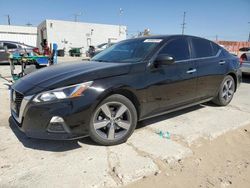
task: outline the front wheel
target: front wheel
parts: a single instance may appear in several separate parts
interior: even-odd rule
[[[92,139],[99,144],[104,145],[113,145],[120,144],[126,141],[133,132],[136,126],[137,122],[137,113],[135,108],[132,102],[127,98],[121,95],[115,94],[103,100],[100,105],[97,106],[92,116],[89,129],[89,134]]]
[[[223,79],[223,80],[220,86],[218,94],[212,101],[214,103],[220,106],[224,106],[228,105],[231,101],[233,97],[235,90],[235,82],[232,76],[228,75]]]

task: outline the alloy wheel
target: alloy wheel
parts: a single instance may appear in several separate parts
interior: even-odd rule
[[[231,79],[227,79],[224,83],[222,89],[222,97],[226,102],[230,101],[234,93],[234,81]]]
[[[103,139],[108,140],[114,140],[123,137],[128,131],[131,126],[132,122],[131,112],[129,110],[125,105],[119,102],[107,102],[100,106],[96,111],[94,115],[93,121],[94,129],[99,136]]]

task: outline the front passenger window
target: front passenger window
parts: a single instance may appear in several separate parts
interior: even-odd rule
[[[190,56],[188,42],[186,39],[179,38],[181,39],[175,39],[169,42],[163,47],[159,53],[160,54],[166,54],[172,56],[170,57],[174,57],[175,61],[186,60],[186,59],[190,59]]]

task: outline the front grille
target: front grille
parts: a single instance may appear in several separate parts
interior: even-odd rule
[[[13,100],[15,106],[16,112],[15,112],[18,117],[19,115],[20,109],[22,101],[24,97],[23,94],[22,94],[18,92],[13,90],[12,96],[12,100]]]

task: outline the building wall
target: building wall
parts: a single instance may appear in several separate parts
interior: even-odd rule
[[[0,25],[0,40],[12,41],[24,43],[33,46],[37,46],[37,27],[20,26],[4,25]]]
[[[217,43],[223,46],[225,47],[223,48],[226,48],[229,52],[239,55],[239,49],[243,47],[250,47],[250,42],[238,41],[217,41]]]
[[[46,38],[49,43],[58,43],[58,49],[66,48],[66,53],[72,47],[81,47],[83,53],[88,49],[89,45],[96,45],[110,41],[115,42],[126,39],[126,26],[112,25],[101,24],[89,23],[75,22],[55,20],[46,20],[38,26],[38,36],[37,43],[40,44],[42,38]],[[42,37],[41,30],[45,31],[44,32]]]

